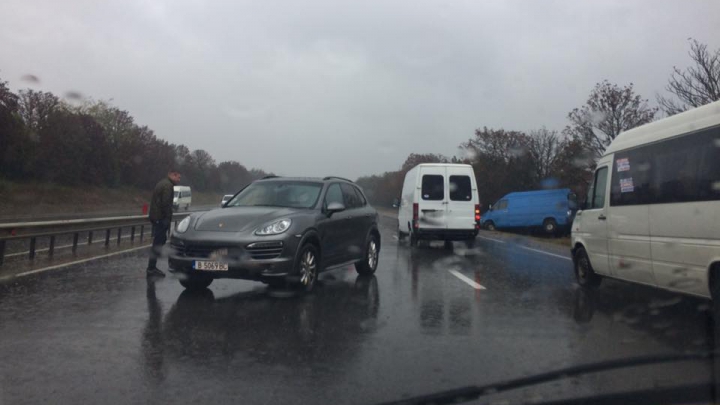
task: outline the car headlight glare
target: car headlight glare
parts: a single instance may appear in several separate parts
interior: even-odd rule
[[[256,235],[273,235],[280,234],[288,230],[292,222],[290,219],[282,219],[266,225],[260,228],[256,231]]]
[[[182,233],[186,232],[190,224],[191,219],[189,215],[188,217],[184,218],[177,226],[176,230],[178,233]]]

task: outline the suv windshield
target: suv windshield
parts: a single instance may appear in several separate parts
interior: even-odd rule
[[[296,208],[310,208],[314,206],[319,196],[322,187],[321,183],[272,181],[270,182],[259,182],[252,184],[245,189],[227,204],[227,207],[252,206],[274,206]]]

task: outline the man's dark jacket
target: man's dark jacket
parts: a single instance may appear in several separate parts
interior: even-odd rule
[[[174,189],[174,185],[169,178],[165,178],[157,183],[154,190],[149,211],[149,220],[153,222],[162,220],[170,222],[172,218],[173,201]]]

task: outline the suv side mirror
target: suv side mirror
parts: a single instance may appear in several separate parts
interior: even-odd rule
[[[347,208],[341,203],[337,202],[333,202],[329,204],[328,205],[326,210],[329,215],[331,215],[334,213],[341,212],[345,210]]]

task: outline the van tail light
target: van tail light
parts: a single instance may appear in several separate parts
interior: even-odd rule
[[[480,206],[479,204],[475,204],[475,219],[476,223],[479,223],[481,220]]]
[[[414,203],[413,206],[413,215],[412,222],[414,230],[419,228],[419,207],[418,203]]]

